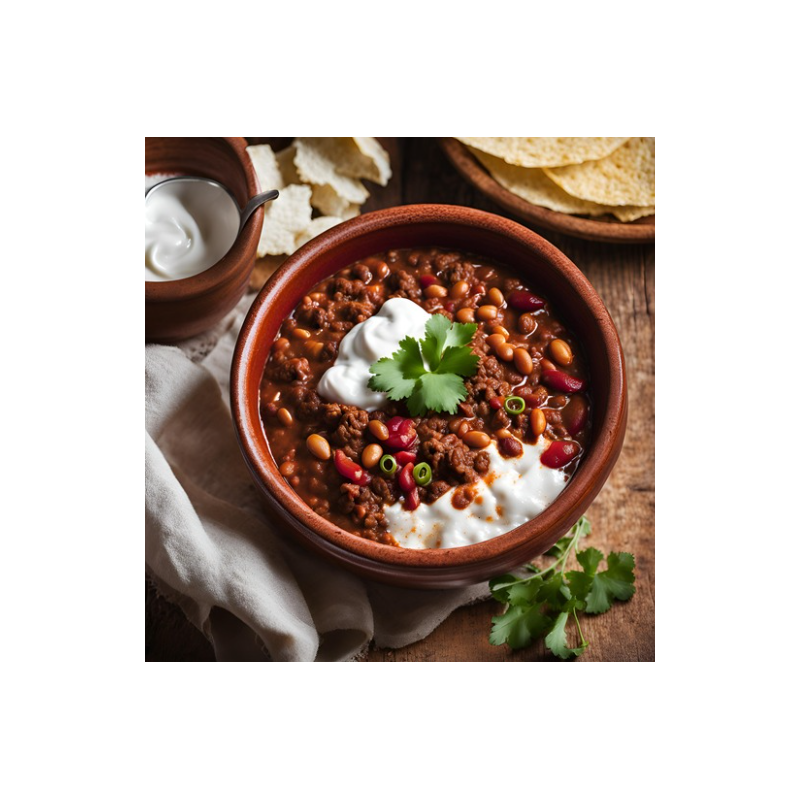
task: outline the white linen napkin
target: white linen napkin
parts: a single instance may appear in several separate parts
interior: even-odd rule
[[[363,580],[312,555],[278,533],[260,501],[238,447],[229,408],[229,375],[231,359],[238,331],[254,296],[249,294],[216,330],[175,347],[146,344],[146,570],[162,594],[181,607],[188,618],[211,640],[218,660],[275,660],[298,661],[353,659],[373,641],[380,647],[396,648],[424,638],[456,608],[489,595],[486,583],[460,589],[431,591],[399,589]]]

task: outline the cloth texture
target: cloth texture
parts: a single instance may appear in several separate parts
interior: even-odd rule
[[[210,639],[218,660],[338,661],[355,659],[373,640],[378,647],[398,648],[424,638],[456,608],[489,596],[486,583],[458,589],[427,591],[396,588],[364,580],[323,561],[280,534],[262,506],[238,446],[229,407],[230,363],[238,331],[254,295],[246,295],[236,309],[212,332],[174,346],[146,345],[146,571],[162,595],[182,608],[188,619]]]

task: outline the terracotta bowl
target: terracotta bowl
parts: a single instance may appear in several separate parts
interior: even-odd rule
[[[252,476],[279,528],[322,557],[366,577],[387,583],[418,588],[444,588],[479,582],[516,567],[544,552],[581,517],[606,481],[622,447],[627,415],[627,395],[623,355],[616,329],[602,301],[582,273],[563,253],[537,234],[508,219],[474,209],[440,205],[418,205],[386,209],[354,218],[313,239],[285,262],[259,293],[240,332],[232,363],[232,409],[241,449]],[[282,479],[271,455],[259,414],[259,384],[279,326],[314,284],[361,258],[391,249],[439,245],[489,257],[511,269],[552,302],[563,319],[583,343],[590,368],[590,390],[593,401],[593,437],[574,476],[556,500],[541,515],[510,532],[488,541],[464,547],[435,550],[412,550],[381,545],[346,532],[311,510]]]
[[[175,342],[209,329],[232,309],[244,294],[254,265],[264,216],[263,208],[259,208],[249,219],[228,254],[213,266],[198,275],[174,281],[145,281],[145,313],[146,341]],[[215,138],[145,138],[145,174],[175,173],[213,178],[231,190],[241,209],[260,189],[251,160],[246,151],[247,142],[241,137]]]

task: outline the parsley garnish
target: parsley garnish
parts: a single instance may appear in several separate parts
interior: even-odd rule
[[[387,358],[382,358],[369,368],[373,376],[368,387],[374,391],[385,392],[392,401],[406,400],[411,415],[420,416],[429,411],[455,413],[459,403],[466,398],[467,392],[462,378],[475,375],[480,357],[473,353],[469,345],[477,329],[477,324],[451,323],[445,315],[435,314],[426,323],[425,338],[421,340],[406,336],[399,344],[400,349]]]
[[[527,647],[534,640],[544,637],[546,647],[562,660],[581,655],[588,646],[580,627],[578,611],[594,614],[607,612],[615,600],[626,601],[634,595],[634,557],[629,553],[611,552],[606,559],[607,570],[597,571],[605,556],[595,548],[577,551],[578,542],[592,530],[587,517],[583,517],[545,554],[557,558],[552,565],[542,570],[530,563],[525,569],[535,574],[519,576],[507,574],[491,580],[488,585],[495,599],[506,604],[505,613],[492,619],[493,625],[488,641],[495,645],[507,644],[513,649]],[[575,647],[568,647],[567,627],[570,618],[574,621],[580,643]],[[564,571],[570,555],[574,551],[581,570]]]

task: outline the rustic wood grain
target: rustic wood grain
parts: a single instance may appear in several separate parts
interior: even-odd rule
[[[627,550],[636,556],[636,593],[629,602],[615,605],[607,614],[582,619],[582,628],[590,646],[581,661],[655,661],[655,353],[655,254],[653,245],[616,245],[584,241],[541,230],[542,234],[567,254],[588,277],[604,301],[619,330],[626,359],[629,390],[629,421],[624,449],[609,480],[587,513],[594,529],[589,543],[604,551]],[[394,176],[387,187],[370,187],[372,194],[362,211],[400,204],[430,202],[466,205],[508,216],[506,212],[465,182],[442,154],[435,139],[381,140],[391,153]],[[502,610],[498,603],[487,601],[458,610],[425,640],[398,650],[371,649],[366,658],[370,661],[521,661],[552,660],[541,643],[517,652],[487,643],[491,617]],[[146,661],[214,660],[213,650],[203,636],[185,620],[181,611],[161,598],[148,585],[146,599]]]

